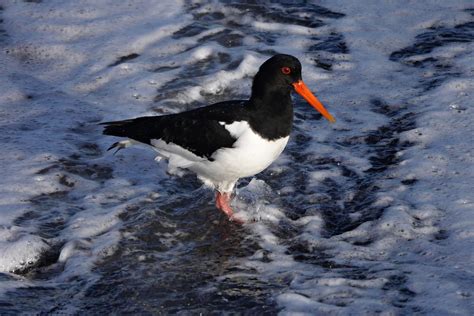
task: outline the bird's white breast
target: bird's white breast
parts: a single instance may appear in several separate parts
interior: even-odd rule
[[[229,124],[224,126],[237,141],[231,149],[224,149],[217,152],[214,158],[221,161],[241,174],[241,177],[251,176],[262,171],[269,166],[272,162],[276,160],[287,144],[289,137],[280,138],[275,140],[269,140],[262,138],[258,133],[254,132],[246,121],[242,121]]]
[[[225,189],[226,183],[234,184],[237,179],[254,175],[262,171],[270,165],[281,153],[287,144],[289,137],[282,138],[271,141],[263,138],[252,130],[247,122],[243,121],[239,121],[231,124],[220,123],[230,132],[230,134],[237,139],[232,148],[221,148],[212,155],[213,161],[209,161],[195,164],[189,168],[197,173],[200,178],[206,182],[212,182],[225,191],[229,190],[232,188]]]

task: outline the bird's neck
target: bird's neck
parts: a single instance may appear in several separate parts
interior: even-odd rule
[[[248,104],[248,109],[255,115],[261,116],[270,122],[274,119],[281,119],[292,120],[293,116],[293,107],[291,98],[290,93],[276,93],[274,94],[268,95],[262,98],[254,97],[251,98]]]
[[[272,89],[269,87],[266,89],[252,89],[252,95],[247,106],[250,116],[250,124],[253,130],[257,131],[264,139],[273,140],[288,136],[290,133],[293,121],[293,107],[289,88],[287,91],[284,89]]]

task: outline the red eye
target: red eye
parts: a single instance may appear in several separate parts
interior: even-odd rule
[[[291,69],[288,67],[282,67],[281,70],[283,74],[288,75],[291,73]]]

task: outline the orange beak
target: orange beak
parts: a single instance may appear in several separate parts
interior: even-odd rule
[[[332,115],[328,112],[321,102],[317,99],[305,84],[302,80],[298,80],[298,81],[292,84],[296,92],[300,95],[311,105],[318,111],[328,120],[332,123],[336,122]]]

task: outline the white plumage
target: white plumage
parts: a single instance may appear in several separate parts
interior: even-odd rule
[[[232,148],[222,148],[216,151],[212,156],[212,161],[196,155],[182,147],[172,143],[167,143],[162,140],[151,140],[151,144],[159,153],[159,155],[168,159],[168,172],[175,174],[179,174],[179,169],[188,169],[194,172],[203,183],[208,186],[216,189],[221,192],[231,192],[236,182],[239,178],[251,176],[261,172],[277,159],[287,144],[289,137],[280,138],[276,140],[270,141],[263,138],[253,131],[246,121],[240,121],[230,124],[220,123],[227,129],[231,135],[237,139]]]

